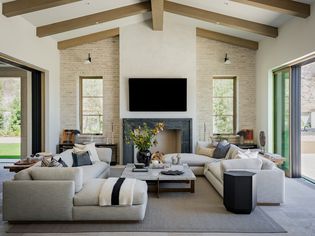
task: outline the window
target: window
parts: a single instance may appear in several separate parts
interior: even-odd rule
[[[236,77],[214,77],[213,80],[213,134],[234,134],[236,130]]]
[[[81,77],[80,80],[80,128],[82,134],[103,134],[103,81],[102,77]]]

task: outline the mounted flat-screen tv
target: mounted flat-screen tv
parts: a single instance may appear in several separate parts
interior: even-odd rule
[[[180,112],[187,111],[187,79],[181,78],[129,78],[129,111],[146,112]]]

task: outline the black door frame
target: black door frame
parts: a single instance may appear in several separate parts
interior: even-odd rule
[[[44,79],[44,72],[35,69],[28,66],[24,65],[18,63],[7,59],[0,56],[0,61],[31,72],[32,76],[31,78],[32,98],[31,97],[32,103],[32,148],[31,152],[34,154],[43,151],[44,145],[45,147],[44,141],[45,129],[43,124],[45,123],[44,116],[44,111],[43,106],[45,99],[43,91]]]

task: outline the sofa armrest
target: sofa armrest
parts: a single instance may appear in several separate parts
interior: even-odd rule
[[[110,164],[112,157],[112,149],[110,148],[96,148],[100,161],[106,162],[106,163]]]
[[[256,177],[257,185],[257,195],[259,196],[263,196],[263,199],[259,199],[257,200],[261,203],[283,203],[285,200],[285,175],[284,171],[280,170],[280,169],[276,167],[271,170],[262,170],[258,172],[257,173],[257,179]]]
[[[73,199],[75,191],[74,181],[24,181],[8,181],[3,183],[3,220],[10,221],[59,221],[72,220]]]

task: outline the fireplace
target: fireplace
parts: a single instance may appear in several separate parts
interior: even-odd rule
[[[176,139],[171,142],[167,147],[164,147],[166,151],[175,150],[182,153],[192,153],[192,119],[186,118],[151,118],[149,119],[123,119],[123,164],[133,163],[135,158],[134,145],[126,143],[126,138],[128,134],[128,129],[133,129],[145,123],[150,127],[154,127],[156,123],[161,122],[165,123],[165,128],[168,138],[172,138]],[[162,138],[161,143],[163,143],[163,133],[160,138]],[[164,142],[167,142],[167,138],[164,138]],[[156,151],[153,147],[151,151]]]

